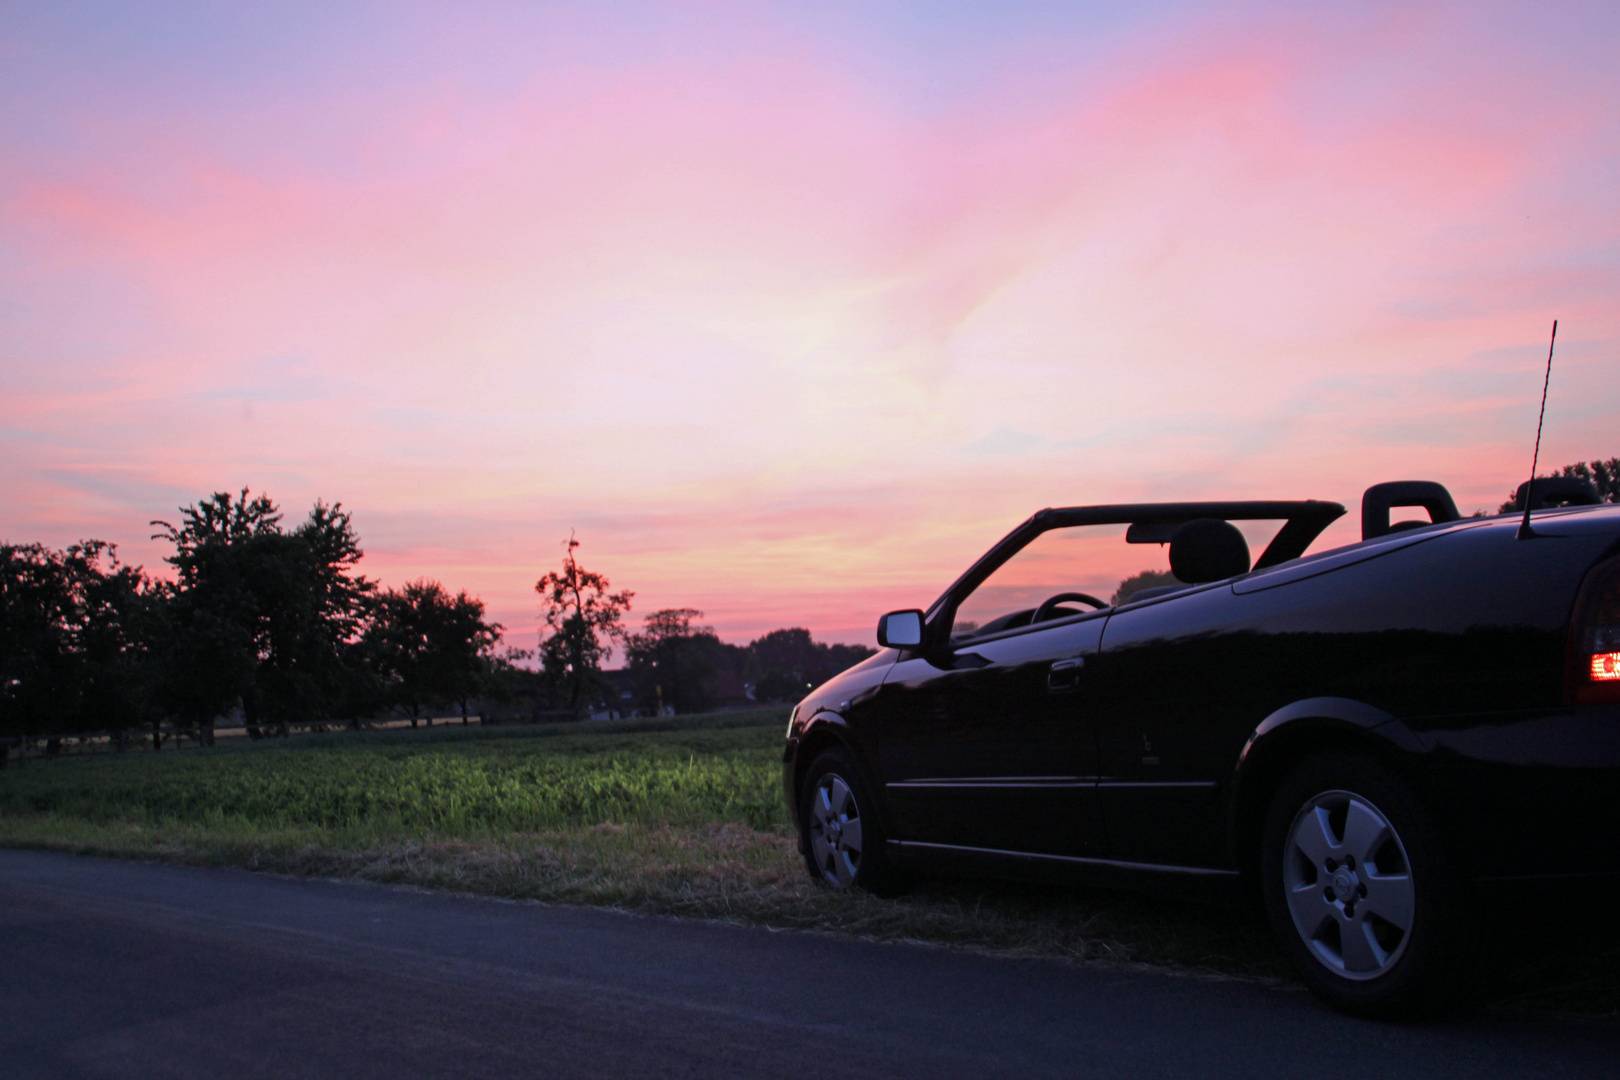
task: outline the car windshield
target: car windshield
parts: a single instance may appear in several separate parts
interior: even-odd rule
[[[1163,593],[1185,587],[1170,571],[1167,543],[1126,543],[1126,524],[1055,528],[1042,533],[994,572],[958,605],[951,631],[952,640],[965,640],[1028,625],[1042,604],[1063,594],[1084,594],[1108,606],[1145,598],[1147,589]],[[1281,521],[1234,521],[1249,544],[1252,564],[1285,522]],[[1060,618],[1097,609],[1096,605],[1077,597],[1054,604],[1047,618]]]

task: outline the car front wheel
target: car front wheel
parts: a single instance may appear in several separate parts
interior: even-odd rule
[[[1469,979],[1465,948],[1469,937],[1451,871],[1431,819],[1398,779],[1373,758],[1337,753],[1310,759],[1294,771],[1278,790],[1269,811],[1262,843],[1262,881],[1270,923],[1298,973],[1312,990],[1339,1009],[1362,1015],[1408,1018],[1443,1011],[1464,997]]]
[[[806,775],[801,798],[801,843],[811,877],[836,889],[859,888],[881,895],[892,895],[904,889],[904,878],[888,858],[887,841],[862,775],[848,754],[841,749],[830,749],[817,756]]]

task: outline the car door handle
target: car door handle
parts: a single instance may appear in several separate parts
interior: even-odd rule
[[[1047,683],[1049,691],[1056,693],[1072,691],[1078,687],[1080,673],[1084,666],[1084,657],[1055,661],[1049,668]]]

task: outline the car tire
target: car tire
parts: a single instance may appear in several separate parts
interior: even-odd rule
[[[1468,949],[1472,936],[1456,878],[1431,817],[1396,775],[1371,756],[1337,752],[1303,761],[1281,784],[1270,805],[1262,838],[1261,881],[1269,923],[1298,974],[1311,990],[1336,1008],[1357,1015],[1395,1019],[1419,1018],[1451,1010],[1469,996],[1474,967]]]
[[[835,747],[817,755],[806,774],[800,797],[801,846],[811,878],[833,889],[859,889],[881,896],[897,895],[907,887],[905,875],[890,861],[886,835],[877,816],[875,804],[864,778],[848,752]]]

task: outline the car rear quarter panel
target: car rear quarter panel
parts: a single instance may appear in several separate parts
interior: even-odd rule
[[[1455,831],[1466,831],[1469,815],[1493,795],[1514,804],[1546,795],[1550,776],[1597,769],[1596,788],[1608,783],[1613,768],[1514,762],[1514,745],[1539,745],[1543,736],[1582,746],[1591,734],[1542,732],[1524,727],[1567,712],[1562,705],[1565,636],[1573,599],[1583,574],[1614,542],[1620,517],[1607,515],[1607,524],[1568,527],[1557,537],[1519,542],[1514,520],[1498,519],[1464,523],[1313,575],[1299,573],[1300,563],[1275,571],[1278,584],[1268,585],[1264,573],[1243,580],[1243,593],[1225,585],[1122,610],[1109,621],[1103,640],[1098,691],[1105,715],[1101,764],[1104,775],[1214,781],[1219,809],[1177,850],[1152,850],[1151,836],[1133,838],[1150,856],[1229,863],[1239,758],[1263,721],[1309,698],[1356,702],[1399,722],[1409,745],[1367,734],[1366,745],[1408,768]],[[1163,829],[1165,823],[1122,820],[1119,812],[1109,815],[1109,837]],[[1143,766],[1145,745],[1155,747],[1155,765]],[[1289,722],[1310,724],[1307,709]],[[1262,735],[1277,739],[1285,725]]]

